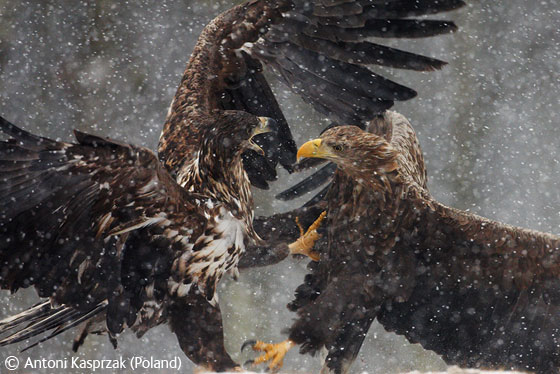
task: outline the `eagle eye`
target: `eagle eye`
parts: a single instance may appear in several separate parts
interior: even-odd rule
[[[339,144],[337,144],[333,146],[333,149],[338,152],[341,152],[343,150],[343,146]]]

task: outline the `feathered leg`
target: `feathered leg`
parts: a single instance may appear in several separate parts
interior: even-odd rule
[[[224,338],[221,313],[219,307],[211,305],[203,295],[197,294],[199,292],[191,292],[187,297],[175,302],[169,309],[169,318],[171,330],[175,333],[179,342],[181,348],[188,358],[196,364],[201,366],[206,370],[218,372],[239,370],[240,366],[234,362],[224,347]]]
[[[257,341],[246,341],[242,347],[251,346],[253,350],[266,352],[250,363],[255,365],[267,362],[270,369],[277,370],[282,366],[282,361],[287,351],[296,345],[301,345],[300,353],[316,353],[323,347],[327,347],[329,354],[327,358],[327,366],[332,373],[344,373],[356,357],[365,335],[378,310],[373,304],[380,305],[363,294],[363,280],[358,277],[351,277],[354,272],[346,271],[342,274],[352,274],[348,276],[341,275],[333,279],[326,288],[317,298],[298,309],[298,319],[288,330],[289,335],[288,340],[275,344],[267,344]],[[349,350],[350,354],[346,354],[345,350]],[[370,305],[366,309],[364,305]]]

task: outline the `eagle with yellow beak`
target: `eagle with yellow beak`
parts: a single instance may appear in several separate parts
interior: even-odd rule
[[[443,205],[434,199],[429,192],[422,153],[416,136],[408,121],[401,115],[389,111],[369,124],[366,132],[355,126],[335,127],[324,132],[319,138],[302,144],[297,157],[323,158],[337,163],[338,169],[327,197],[326,240],[318,242],[320,261],[310,265],[311,272],[297,289],[295,299],[288,306],[299,316],[288,330],[288,340],[278,344],[251,342],[253,349],[264,352],[254,363],[268,362],[272,369],[280,368],[285,352],[299,344],[300,352],[313,354],[326,348],[327,354],[322,373],[347,373],[357,355],[371,323],[376,319],[388,330],[404,335],[407,339],[441,355],[447,363],[466,367],[511,369],[541,373],[557,372],[560,366],[560,236],[511,226]]]

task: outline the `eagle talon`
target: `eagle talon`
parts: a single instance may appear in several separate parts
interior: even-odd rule
[[[296,223],[300,231],[300,237],[294,242],[289,245],[290,253],[293,255],[297,254],[302,255],[308,256],[311,260],[315,261],[319,261],[320,257],[319,253],[313,250],[315,243],[321,236],[317,231],[317,230],[326,216],[326,211],[323,211],[317,219],[308,227],[306,232],[301,225],[298,217],[296,217]]]
[[[251,348],[255,351],[265,352],[253,360],[246,361],[245,365],[249,365],[254,366],[264,363],[268,362],[268,370],[272,372],[277,372],[283,365],[283,360],[286,353],[296,344],[290,340],[286,340],[280,343],[272,344],[265,343],[261,341],[255,341]],[[248,340],[244,345],[249,342]]]
[[[243,352],[246,347],[251,346],[251,347],[255,345],[258,342],[255,340],[248,340],[244,342],[241,347],[241,352]]]

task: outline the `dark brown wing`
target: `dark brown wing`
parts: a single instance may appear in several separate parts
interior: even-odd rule
[[[405,302],[390,301],[383,306],[377,318],[389,330],[405,335],[410,341],[420,343],[426,348],[441,354],[448,363],[471,367],[508,368],[541,372],[555,372],[560,366],[560,359],[558,351],[560,328],[560,238],[554,235],[513,227],[444,206],[432,200],[420,199],[417,204],[423,212],[412,229],[417,230],[417,236],[405,246],[398,247],[396,251],[414,251],[416,260],[413,290]]]
[[[389,108],[395,100],[406,100],[416,95],[415,91],[381,77],[366,67],[372,64],[416,70],[432,70],[440,68],[444,63],[438,60],[386,47],[367,41],[369,37],[411,38],[424,37],[450,32],[457,29],[452,22],[410,18],[459,8],[465,3],[461,0],[385,0],[315,1],[292,0],[252,0],[233,8],[216,18],[204,29],[194,50],[170,110],[159,147],[161,157],[172,169],[193,147],[183,142],[187,135],[194,139],[202,131],[197,126],[196,116],[208,115],[215,109],[239,109],[263,116],[275,118],[280,125],[275,138],[264,139],[267,158],[251,152],[245,154],[246,168],[254,184],[263,188],[276,177],[274,170],[278,161],[289,169],[295,160],[296,149],[284,117],[261,71],[262,64],[275,70],[277,76],[317,110],[342,123],[358,124]]]
[[[263,73],[261,64],[246,53],[241,51],[241,57],[247,68],[243,77],[224,88],[224,94],[221,99],[220,105],[221,109],[243,110],[258,116],[262,116],[276,119],[278,126],[272,133],[259,135],[255,139],[256,143],[267,153],[264,157],[252,150],[244,151],[243,158],[245,168],[253,185],[264,189],[268,188],[268,181],[274,181],[277,177],[275,166],[279,163],[289,169],[294,162],[294,156],[296,149],[295,143],[286,120]]]
[[[41,334],[48,333],[26,349],[36,345],[84,322],[91,323],[94,331],[109,331],[111,340],[116,347],[114,335],[129,326],[141,337],[150,328],[169,320],[185,354],[197,364],[216,371],[230,370],[238,366],[224,349],[221,313],[218,306],[212,303],[216,274],[193,274],[188,265],[200,261],[204,267],[209,261],[195,257],[212,245],[212,237],[220,238],[220,233],[211,230],[222,218],[219,207],[203,196],[188,193],[173,180],[151,151],[76,131],[77,144],[59,142],[29,134],[0,117],[0,129],[12,138],[0,143],[0,209],[2,216],[0,227],[0,286],[14,291],[21,287],[35,286],[40,296],[52,299],[0,322],[0,334],[11,333],[0,340],[0,346],[19,342]],[[87,324],[75,342],[74,350],[82,343],[88,332]],[[106,325],[96,326],[105,316]]]
[[[329,2],[317,1],[281,1],[278,7],[280,16],[269,25],[269,29],[258,42],[248,48],[252,56],[275,68],[287,85],[315,107],[332,119],[345,123],[359,123],[370,118],[391,106],[394,100],[406,100],[415,96],[415,92],[375,74],[365,66],[372,64],[423,71],[437,69],[445,64],[441,61],[386,47],[367,41],[368,37],[425,37],[453,31],[457,28],[452,22],[409,19],[411,17],[455,9],[465,4],[461,1],[365,1]]]
[[[380,207],[379,202],[375,200],[374,194],[364,193],[356,194],[355,185],[351,178],[338,171],[326,198],[329,205],[327,223],[328,243],[323,250],[319,262],[309,264],[310,273],[305,276],[304,282],[296,289],[294,300],[288,305],[289,309],[297,313],[298,317],[289,329],[289,338],[301,345],[300,352],[315,354],[324,347],[329,351],[323,370],[330,373],[345,372],[355,359],[367,332],[383,299],[383,287],[391,287],[391,283],[379,270],[384,259],[394,256],[378,247],[371,239],[373,237],[391,240],[383,231],[394,218],[376,211],[370,214],[369,207]]]
[[[63,143],[35,136],[16,127],[5,120],[0,118],[0,129],[12,138],[0,143],[0,209],[2,216],[0,227],[0,283],[3,288],[13,290],[34,285],[41,297],[52,297],[54,301],[81,311],[89,311],[107,299],[107,325],[112,332],[119,332],[125,324],[131,327],[136,320],[138,311],[148,299],[159,303],[167,293],[169,280],[182,281],[179,271],[172,272],[173,261],[182,254],[190,252],[195,239],[204,232],[207,220],[204,216],[206,206],[204,198],[186,193],[168,174],[151,151],[82,133],[76,132],[78,144]]]
[[[413,37],[425,37],[456,30],[453,22],[408,19],[404,18],[455,9],[463,5],[462,1],[437,2],[391,1],[378,2],[366,1],[329,2],[316,1],[312,4],[294,1],[294,7],[281,22],[272,26],[261,42],[257,43],[252,53],[276,70],[284,82],[317,110],[334,120],[346,124],[359,124],[372,118],[392,106],[394,100],[406,100],[416,95],[414,91],[394,83],[369,71],[367,65],[378,65],[415,70],[436,70],[445,64],[441,61],[383,46],[365,40],[370,37]],[[291,189],[276,197],[282,199],[292,199],[322,184],[332,176],[332,165],[305,179],[295,189]]]

